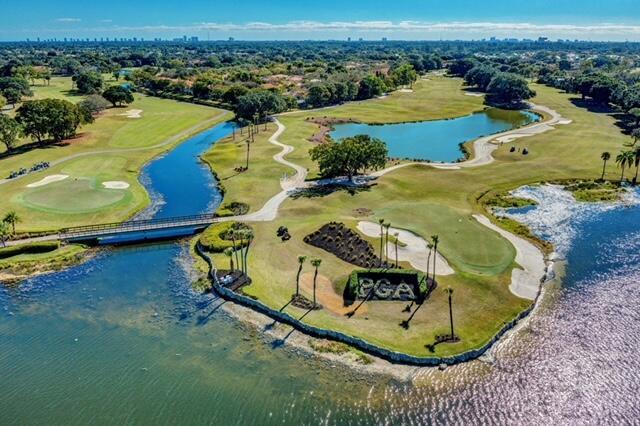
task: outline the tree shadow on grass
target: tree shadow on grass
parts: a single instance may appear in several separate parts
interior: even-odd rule
[[[372,184],[344,185],[346,184],[334,183],[336,184],[315,185],[308,188],[304,188],[293,191],[290,195],[290,198],[296,199],[301,198],[321,198],[337,192],[345,192],[352,196],[362,192],[369,192],[374,185]]]

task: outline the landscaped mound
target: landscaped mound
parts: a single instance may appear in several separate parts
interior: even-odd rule
[[[232,236],[234,231],[251,230],[251,227],[243,223],[237,222],[223,222],[219,223],[216,223],[210,226],[204,231],[200,237],[200,245],[207,251],[217,253],[221,253],[226,249],[234,246],[234,244]],[[244,240],[241,240],[239,236],[235,236],[235,247],[238,249],[247,245],[248,241]]]
[[[331,222],[322,226],[320,229],[305,237],[304,241],[309,244],[323,249],[335,255],[339,258],[354,265],[366,268],[379,267],[387,268],[391,266],[385,262],[380,263],[380,259],[376,256],[375,251],[371,244],[367,241],[361,238],[359,234],[347,227],[342,223]]]

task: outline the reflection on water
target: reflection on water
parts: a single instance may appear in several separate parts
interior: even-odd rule
[[[60,273],[30,280],[16,290],[0,287],[0,424],[26,423],[67,424],[107,423],[200,424],[431,424],[447,422],[462,424],[606,424],[635,423],[639,417],[640,363],[635,350],[640,346],[640,316],[637,306],[640,299],[640,208],[637,203],[615,208],[576,204],[555,186],[523,189],[540,201],[540,207],[518,214],[520,219],[557,243],[569,263],[563,287],[547,290],[553,295],[524,330],[483,360],[444,370],[422,369],[414,386],[376,377],[366,378],[340,367],[300,355],[264,341],[261,332],[227,317],[217,297],[192,293],[183,262],[187,250],[183,243],[166,243],[106,250],[83,265]]]
[[[358,123],[337,124],[330,134],[332,138],[336,140],[361,134],[365,134],[382,139],[387,145],[390,157],[427,160],[442,162],[455,162],[463,156],[459,144],[485,136],[523,126],[539,119],[538,115],[528,111],[515,111],[492,108],[487,110],[460,118],[384,125],[373,125]]]

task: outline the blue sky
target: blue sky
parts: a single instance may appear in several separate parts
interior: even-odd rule
[[[23,40],[27,38],[100,37],[171,37],[196,35],[203,39],[223,39],[231,36],[241,39],[340,39],[348,37],[403,39],[475,39],[487,37],[539,37],[602,40],[640,40],[640,0],[420,0],[367,0],[325,0],[310,2],[286,0],[207,0],[185,0],[181,1],[141,0],[82,1],[78,0],[0,0],[0,40]]]

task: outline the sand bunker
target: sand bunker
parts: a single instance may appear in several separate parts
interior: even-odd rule
[[[130,184],[126,182],[120,181],[108,181],[102,183],[103,187],[107,188],[108,189],[126,189],[130,187]]]
[[[143,110],[137,109],[130,109],[121,114],[117,114],[120,116],[124,116],[128,118],[135,119],[142,118],[141,113],[142,115]]]
[[[345,315],[352,312],[357,305],[348,306],[344,306],[344,301],[342,295],[337,294],[334,289],[331,282],[326,276],[318,275],[316,283],[316,292],[317,302],[321,304],[323,308],[333,313],[340,315]],[[312,301],[313,291],[313,272],[309,272],[301,275],[300,282],[300,287],[304,295]],[[354,314],[356,316],[362,315],[367,313],[367,307],[364,303]]]
[[[411,89],[404,88],[402,89],[397,90],[402,93],[411,93],[415,92]]]
[[[398,261],[408,261],[414,268],[423,272],[427,272],[428,250],[426,247],[426,241],[421,237],[411,232],[405,230],[389,227],[389,235],[391,236],[398,232],[398,240],[405,245],[404,247],[398,246]],[[370,237],[380,238],[380,225],[372,222],[360,221],[357,227],[360,232]],[[436,260],[436,275],[449,275],[454,274],[454,270],[449,266],[445,258],[438,253]],[[388,242],[389,258],[395,260],[395,243]],[[432,269],[433,256],[428,263]]]
[[[27,185],[25,186],[29,188],[40,187],[54,182],[61,181],[69,177],[68,175],[60,174],[56,174],[54,175],[50,175],[36,182]]]
[[[485,95],[484,93],[476,92],[465,92],[465,95],[470,96],[477,97],[481,97]]]

